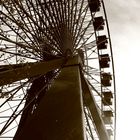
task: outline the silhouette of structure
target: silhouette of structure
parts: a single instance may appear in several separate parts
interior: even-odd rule
[[[0,139],[3,140],[11,139],[16,140],[28,140],[32,139],[37,140],[115,140],[115,120],[116,116],[115,93],[115,82],[113,62],[112,49],[107,19],[103,1],[101,0],[2,0],[0,3],[0,126]]]

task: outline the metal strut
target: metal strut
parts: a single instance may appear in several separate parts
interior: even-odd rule
[[[0,66],[0,86],[13,83],[13,82],[21,80],[26,78],[30,78],[36,76],[45,74],[50,71],[60,68],[62,65],[63,63],[64,65],[65,59],[63,58],[60,59],[50,60],[51,61],[43,62],[39,62],[31,63],[21,64],[9,65],[11,66],[7,65]]]
[[[93,119],[98,133],[99,139],[100,140],[110,140],[108,133],[105,127],[105,125],[101,116],[101,113],[100,113],[95,100],[90,88],[87,82],[82,73],[81,74],[82,83],[83,97],[85,99],[83,99],[86,106],[90,111],[91,115]]]

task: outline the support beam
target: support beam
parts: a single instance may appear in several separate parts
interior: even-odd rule
[[[49,91],[45,94],[37,108],[32,116],[22,127],[21,131],[17,131],[14,140],[23,140],[27,139],[40,140],[85,140],[84,122],[83,107],[82,96],[81,81],[79,69],[79,65],[73,65],[69,66],[62,68],[62,69],[59,75],[55,81],[53,82],[51,87]]]
[[[13,83],[13,82],[27,78],[29,78],[40,75],[46,74],[48,72],[62,67],[62,66],[65,62],[64,58],[60,59],[52,60],[46,62],[42,62],[28,63],[22,65],[20,64],[13,65],[7,66],[9,65],[0,66],[4,69],[1,69],[0,74],[0,86]]]
[[[94,121],[98,135],[100,140],[110,140],[109,135],[108,137],[108,133],[105,127],[105,125],[101,116],[101,113],[100,113],[95,100],[90,88],[87,82],[82,73],[81,72],[82,84],[83,93],[84,101],[85,105],[88,107],[91,113],[91,115]]]

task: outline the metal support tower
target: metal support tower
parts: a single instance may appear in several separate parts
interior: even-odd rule
[[[59,75],[53,82],[51,87],[41,100],[35,112],[26,118],[26,121],[19,126],[15,136],[13,140],[20,140],[31,139],[38,140],[36,139],[45,140],[67,140],[65,139],[72,140],[86,140],[85,129],[83,105],[84,102],[91,112],[92,117],[94,121],[101,140],[109,140],[108,134],[104,126],[104,124],[99,112],[98,108],[95,102],[95,100],[85,79],[80,69],[81,69],[82,63],[79,56],[73,58],[69,58],[63,66]],[[23,65],[25,66],[16,65],[17,68],[12,69],[7,66],[3,67],[9,69],[2,72],[5,73],[4,76],[6,75],[10,77],[10,80],[4,81],[4,77],[0,82],[0,84],[8,84],[20,79],[16,76],[16,72],[24,73],[23,77],[19,74],[20,78],[30,77],[40,75],[46,73],[62,66],[62,62],[64,62],[64,59],[56,60],[41,63],[37,63],[39,64],[34,63]],[[26,74],[25,69],[28,70],[28,74]],[[45,68],[41,68],[42,65]],[[38,68],[39,65],[39,70]],[[26,107],[25,110],[26,112]]]

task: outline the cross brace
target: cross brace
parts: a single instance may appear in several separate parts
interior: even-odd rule
[[[35,76],[39,76],[45,74],[50,71],[62,68],[64,65],[66,66],[80,63],[80,58],[77,56],[75,56],[75,57],[67,59],[67,58],[56,59],[45,62],[37,62],[31,63],[19,64],[15,64],[8,66],[10,65],[1,65],[0,68],[0,86],[7,85],[5,84],[10,84],[16,81],[18,81],[26,78],[30,78]]]
[[[65,62],[65,61],[62,57],[62,59],[51,60],[46,62],[40,62],[30,63],[20,64],[10,65],[10,66],[8,65],[0,66],[1,70],[0,68],[0,86],[13,83],[13,82],[21,80],[26,78],[30,78],[36,76],[45,74],[50,71],[53,70],[57,69],[62,67],[62,66]]]

